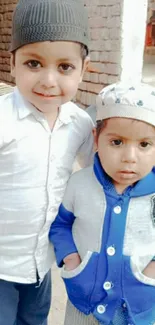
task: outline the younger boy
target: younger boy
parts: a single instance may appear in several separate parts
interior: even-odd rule
[[[50,226],[56,214],[60,203],[69,177],[72,171],[72,166],[77,153],[80,152],[80,161],[85,165],[90,164],[93,143],[92,138],[92,122],[88,115],[74,104],[70,102],[75,95],[79,84],[89,61],[88,54],[88,24],[84,6],[81,0],[19,0],[13,18],[11,49],[11,70],[17,85],[13,93],[0,97],[0,325],[39,325],[46,324],[48,312],[50,307],[50,269],[53,257],[52,247],[49,243],[48,236]]]
[[[100,93],[97,103],[97,126],[94,130],[94,139],[96,151],[93,167],[86,168],[74,174],[69,181],[65,195],[57,216],[51,227],[49,236],[54,245],[58,266],[63,266],[62,273],[69,299],[66,312],[65,325],[97,325],[101,324],[126,325],[155,325],[155,275],[153,258],[155,254],[155,172],[154,168],[155,162],[155,89],[142,83],[134,87],[119,83],[107,87]]]

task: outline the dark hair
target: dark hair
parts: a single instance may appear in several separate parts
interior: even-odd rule
[[[98,138],[100,134],[107,124],[107,119],[103,120],[100,120],[96,121],[96,132],[97,138]]]
[[[88,55],[89,54],[87,46],[83,44],[81,44],[81,55],[83,63],[84,61]]]

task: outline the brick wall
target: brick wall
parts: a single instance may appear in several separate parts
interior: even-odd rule
[[[85,0],[85,4],[87,8],[88,12],[89,19],[90,33],[91,38],[90,47],[91,67],[97,72],[87,72],[85,73],[83,81],[80,86],[77,95],[77,101],[84,107],[95,103],[96,98],[96,94],[106,85],[117,81],[119,77],[121,72],[120,65],[121,55],[120,50],[121,28],[122,0]]]
[[[155,0],[148,0],[148,18],[147,16],[149,22],[149,18],[150,18],[152,14],[152,10],[155,10]]]
[[[11,29],[11,25],[12,13],[17,2],[17,0],[0,0],[0,80],[8,83],[12,83],[13,79],[10,74],[10,56],[8,51],[9,49],[10,41]]]
[[[95,72],[85,72],[83,81],[80,85],[79,89],[77,93],[76,100],[82,107],[87,107],[87,106],[95,103],[96,95],[105,85],[115,82],[119,79],[133,79],[137,80],[141,79],[141,74],[143,62],[143,56],[147,11],[148,0],[85,0],[84,1],[88,11],[90,31],[91,40],[90,43],[90,55],[92,64],[91,67]],[[11,22],[12,12],[17,1],[18,0],[0,0],[0,80],[10,83],[14,80],[10,75],[9,56],[8,52],[10,39],[11,27]],[[155,0],[149,0],[151,2]]]

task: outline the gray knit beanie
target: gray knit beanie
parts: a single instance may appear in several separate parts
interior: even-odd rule
[[[84,45],[88,48],[88,20],[86,10],[82,1],[83,0],[19,0],[14,13],[13,18],[12,30],[11,49],[9,50],[13,51],[24,45],[37,42],[48,41],[69,41],[78,42]]]

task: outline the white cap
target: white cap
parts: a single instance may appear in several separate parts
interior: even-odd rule
[[[146,84],[142,83],[136,84],[136,86],[122,83],[124,82],[118,82],[118,83],[110,85],[102,89],[97,97],[96,104],[97,114],[96,121],[114,117],[118,117],[129,118],[138,120],[143,121],[152,125],[155,126],[155,88]]]

